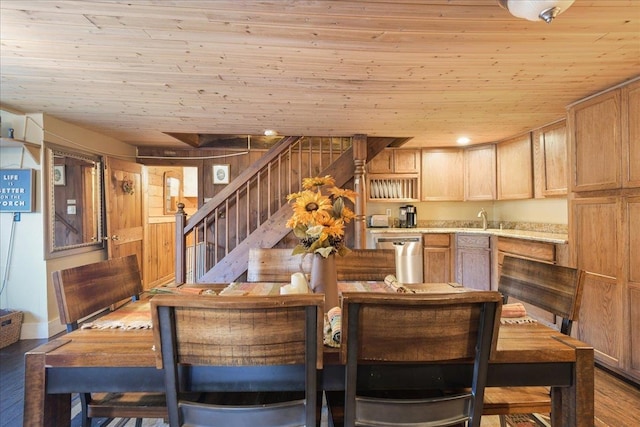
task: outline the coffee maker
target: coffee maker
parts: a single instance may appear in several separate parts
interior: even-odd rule
[[[406,228],[416,228],[417,226],[417,210],[415,206],[411,205],[407,205],[404,207],[406,211]]]
[[[413,228],[417,227],[417,211],[415,206],[411,205],[408,205],[399,207],[399,224],[400,228]]]

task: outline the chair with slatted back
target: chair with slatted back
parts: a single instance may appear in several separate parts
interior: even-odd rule
[[[322,367],[323,296],[316,294],[255,297],[210,297],[183,295],[157,295],[151,301],[157,364],[164,372],[170,425],[174,427],[186,425],[209,426],[315,426],[317,422],[317,370]],[[191,391],[188,379],[196,376],[207,379],[206,384],[198,387],[198,391],[208,392],[209,400],[205,402],[189,401],[182,394]]]
[[[485,385],[490,353],[495,348],[499,323],[498,316],[502,300],[501,295],[493,290],[450,294],[413,294],[343,293],[341,360],[346,364],[343,426],[365,425],[386,426],[406,425],[421,426],[452,425],[467,422],[469,426],[479,426],[482,413],[483,392]],[[470,370],[457,369],[461,376],[461,391],[448,393],[441,388],[442,369],[454,362],[469,363]],[[329,401],[331,417],[340,412],[333,409],[334,401]],[[403,390],[395,390],[399,384]]]
[[[138,300],[143,290],[136,254],[122,257],[53,272],[52,276],[61,323],[65,324],[68,332],[78,329],[79,323],[84,319],[106,313],[115,305],[125,302],[129,299]],[[136,418],[136,426],[142,426],[142,418],[166,418],[167,414],[164,393],[80,393],[82,426],[87,427],[91,425],[93,418]]]
[[[251,248],[249,254],[247,277],[248,282],[290,282],[291,274],[298,272],[310,273],[312,256],[292,255],[292,249],[268,248]],[[395,251],[391,250],[367,249],[353,249],[344,256],[336,256],[336,263],[337,277],[339,281],[382,281],[388,274],[396,275],[395,258]]]
[[[552,314],[559,319],[559,331],[570,336],[573,322],[578,319],[584,277],[584,273],[578,269],[555,265],[527,259],[505,256],[503,261],[498,290],[504,297],[504,303],[513,302],[512,299],[529,304]],[[506,426],[505,415],[522,414],[547,414],[551,412],[551,401],[549,389],[545,387],[488,387],[485,392],[484,415],[500,415],[501,426]],[[533,416],[532,421],[538,422]]]

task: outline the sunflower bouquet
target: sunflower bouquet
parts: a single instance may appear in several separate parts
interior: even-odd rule
[[[345,224],[355,217],[353,210],[345,206],[344,199],[348,199],[354,204],[356,195],[354,191],[336,187],[334,178],[328,175],[323,177],[304,178],[302,184],[303,191],[290,194],[286,198],[293,206],[293,215],[287,222],[286,226],[293,229],[295,236],[300,239],[300,243],[293,250],[294,255],[304,253],[317,253],[326,258],[331,254],[336,253],[342,256],[346,254],[349,250],[344,243]]]

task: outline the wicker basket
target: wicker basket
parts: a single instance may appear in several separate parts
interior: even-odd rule
[[[10,345],[18,341],[20,336],[23,313],[20,311],[0,310],[0,349]]]

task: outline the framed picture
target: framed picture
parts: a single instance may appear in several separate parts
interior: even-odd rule
[[[54,185],[61,186],[67,185],[66,184],[66,175],[65,166],[63,165],[54,165],[53,168],[53,179]]]
[[[230,165],[213,165],[213,184],[229,184]]]

